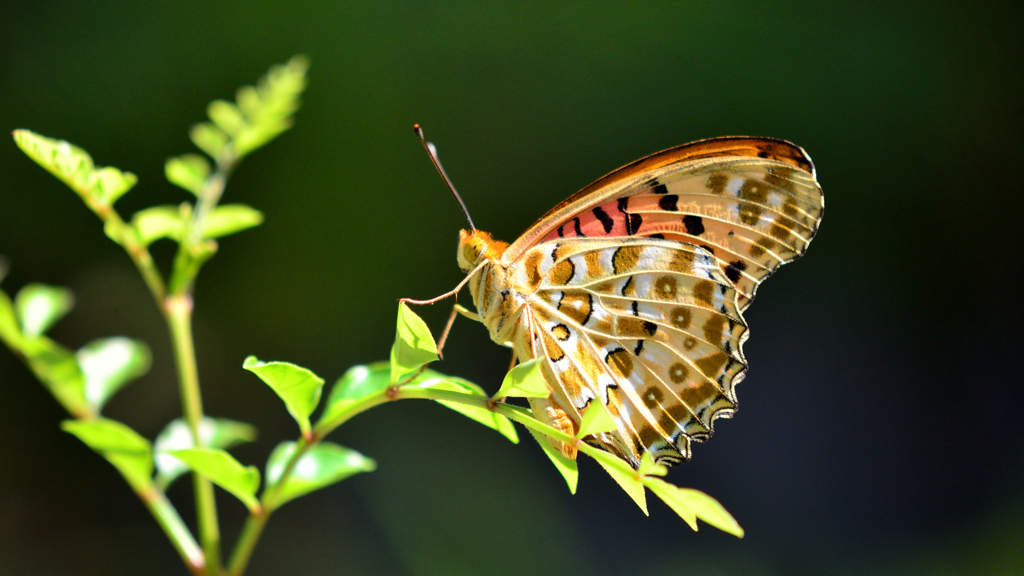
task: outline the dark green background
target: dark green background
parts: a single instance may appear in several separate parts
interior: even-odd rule
[[[387,358],[398,297],[433,297],[459,282],[454,243],[464,221],[409,129],[422,122],[480,227],[510,241],[548,208],[604,173],[648,153],[696,139],[727,134],[769,135],[797,142],[815,159],[829,208],[808,256],[769,281],[746,316],[754,333],[746,348],[752,371],[740,388],[741,410],[668,479],[718,497],[748,531],[743,541],[705,527],[695,534],[659,501],[647,519],[593,462],[582,461],[579,494],[572,496],[531,439],[518,446],[438,405],[409,402],[374,409],[331,437],[378,459],[379,470],[289,504],[273,518],[253,559],[251,574],[1004,574],[1024,572],[1024,394],[1021,390],[1022,122],[1021,10],[1017,4],[898,2],[537,3],[293,2],[26,2],[0,2],[0,129],[27,128],[83,146],[98,162],[138,173],[140,185],[117,204],[124,216],[147,206],[187,199],[161,176],[164,159],[193,149],[185,134],[213,98],[224,98],[297,52],[311,56],[310,84],[295,129],[242,163],[224,201],[249,203],[267,214],[264,226],[227,239],[198,281],[195,325],[207,413],[255,423],[262,438],[235,452],[245,462],[261,465],[275,444],[298,433],[278,398],[240,365],[247,354],[299,363],[332,380],[353,364]],[[169,544],[112,467],[57,427],[62,411],[11,354],[0,349],[0,574],[185,574]],[[180,409],[166,333],[139,277],[77,198],[8,143],[0,145],[0,249],[13,266],[5,291],[33,280],[70,286],[78,307],[52,334],[73,347],[112,333],[144,338],[154,349],[153,371],[114,399],[106,412],[152,438]],[[459,322],[440,369],[496,389],[508,360],[480,326]],[[245,510],[222,492],[226,544],[232,542]],[[180,482],[170,493],[191,523],[189,482]],[[447,303],[423,313],[436,330],[446,315]],[[172,252],[164,245],[155,252],[165,265]]]

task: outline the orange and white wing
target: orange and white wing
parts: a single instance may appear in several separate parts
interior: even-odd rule
[[[720,268],[737,290],[740,311],[747,308],[760,283],[783,264],[802,256],[816,232],[825,206],[811,160],[802,149],[785,141],[765,138],[729,137],[701,141],[670,149],[639,160],[600,179],[549,211],[504,252],[502,264],[509,265],[521,259],[531,247],[543,242],[571,238],[647,237],[674,240],[704,247],[716,257]]]
[[[597,400],[607,405],[619,430],[587,439],[638,466],[644,450],[661,462],[672,465],[690,457],[690,442],[710,436],[715,418],[730,416],[736,405],[735,386],[745,375],[746,365],[741,348],[748,331],[737,305],[737,293],[711,253],[695,245],[650,238],[575,238],[541,243],[526,251],[510,272],[514,284],[523,288],[532,321],[533,336],[546,360],[541,369],[554,390],[552,399],[578,425],[587,403]]]

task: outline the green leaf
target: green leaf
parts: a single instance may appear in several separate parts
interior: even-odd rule
[[[46,386],[51,393],[69,412],[77,417],[89,417],[95,415],[95,411],[85,398],[85,389],[84,376],[73,353],[45,336],[23,340],[21,349],[30,368],[38,379]]]
[[[696,519],[698,518],[723,531],[741,538],[744,536],[744,531],[735,520],[718,501],[700,491],[693,489],[679,488],[660,479],[651,477],[647,477],[644,482],[652,491],[667,504],[696,531],[697,527]]]
[[[577,488],[578,476],[577,462],[573,459],[568,458],[558,449],[553,446],[547,437],[530,429],[530,432],[568,484],[571,494],[575,494]]]
[[[668,471],[667,467],[661,464],[655,463],[650,453],[651,452],[644,451],[639,468],[637,470],[637,474],[640,476],[665,476]]]
[[[258,225],[262,223],[264,218],[261,212],[244,204],[229,204],[216,207],[205,219],[203,233],[203,238],[217,238],[233,234]]]
[[[308,369],[286,362],[263,362],[250,355],[244,362],[242,367],[255,374],[272,388],[284,402],[289,412],[298,423],[303,434],[308,434],[310,430],[309,416],[318,405],[324,380]]]
[[[111,206],[137,183],[137,177],[131,173],[127,173],[111,167],[106,167],[93,171],[89,176],[88,187],[101,204]]]
[[[358,452],[329,442],[320,442],[310,448],[300,456],[287,480],[277,489],[269,506],[275,508],[295,498],[336,483],[358,473],[376,470],[376,463]],[[281,442],[269,457],[266,468],[267,491],[279,481],[296,448],[296,442]]]
[[[98,419],[86,421],[65,420],[61,425],[62,429],[74,435],[113,464],[133,488],[140,492],[146,489],[152,484],[153,458],[149,441],[142,437],[126,425],[109,419]]]
[[[9,296],[4,291],[0,290],[0,338],[13,350],[20,350],[22,346],[22,333],[15,313],[14,306]]]
[[[428,327],[423,320],[410,309],[403,301],[399,307],[395,341],[391,351],[391,381],[398,383],[401,377],[418,369],[422,366],[438,359],[437,346]]]
[[[356,402],[386,388],[390,382],[390,369],[387,363],[380,362],[368,366],[364,365],[357,365],[350,368],[333,386],[326,403],[325,408],[319,420],[319,424],[331,422]]]
[[[28,156],[82,196],[87,196],[97,204],[109,206],[136,184],[137,180],[136,175],[110,167],[95,169],[91,156],[83,150],[67,142],[44,137],[27,130],[14,130],[14,141]]]
[[[649,516],[646,501],[644,484],[638,478],[631,466],[623,460],[607,452],[599,451],[590,454],[635,502],[645,514]]]
[[[221,130],[230,135],[235,134],[246,122],[245,118],[239,107],[232,103],[222,100],[215,100],[208,105],[207,113],[210,118]]]
[[[257,512],[260,508],[259,503],[255,496],[260,477],[258,469],[254,466],[244,466],[228,453],[221,449],[209,448],[187,448],[189,449],[176,450],[169,453],[183,462],[191,469],[232,494],[238,498],[253,512]]]
[[[76,358],[84,377],[84,390],[85,398],[98,412],[110,397],[130,382],[148,372],[151,360],[149,348],[141,341],[123,337],[112,337],[91,342],[76,352]]]
[[[198,123],[191,128],[189,134],[190,138],[197,147],[216,160],[220,157],[229,140],[227,135],[215,125],[208,123]]]
[[[236,155],[240,158],[260,147],[291,127],[293,122],[292,116],[299,108],[299,98],[306,85],[305,75],[308,68],[308,60],[301,56],[295,56],[287,64],[272,67],[260,81],[257,88],[244,87],[237,92],[238,105],[247,117],[247,122],[240,126],[234,136],[234,146]]]
[[[190,210],[186,205],[182,207],[169,205],[160,205],[141,210],[132,217],[132,225],[135,229],[142,244],[146,246],[159,239],[168,238],[178,241],[181,239]]]
[[[43,334],[56,322],[70,311],[74,303],[72,292],[65,288],[33,283],[25,286],[17,293],[14,303],[16,313],[20,321],[21,329],[25,337],[32,338]]]
[[[614,421],[606,406],[600,400],[595,400],[590,402],[582,416],[580,428],[576,435],[576,439],[581,439],[589,435],[604,433],[616,430],[616,426]]]
[[[170,452],[194,447],[192,434],[186,422],[179,418],[170,422],[157,437],[154,444],[155,465],[157,470],[156,485],[165,490],[174,480],[187,471],[188,467],[177,458],[170,454]],[[228,419],[204,417],[199,424],[199,434],[202,445],[211,448],[226,449],[239,444],[255,440],[257,433],[256,428],[248,424]]]
[[[168,181],[198,196],[205,180],[209,175],[211,168],[206,159],[196,154],[185,154],[180,156],[169,158],[165,164],[165,175]]]
[[[501,387],[498,392],[494,394],[493,399],[499,399],[506,397],[543,398],[550,396],[551,392],[543,377],[540,367],[541,359],[533,359],[518,365],[506,374]]]
[[[499,432],[514,443],[518,443],[518,435],[512,422],[504,416],[478,406],[452,401],[437,400],[439,403]],[[482,388],[472,382],[456,377],[448,376],[429,370],[414,381],[402,387],[404,388],[418,388],[449,391],[472,395],[484,399],[488,398]]]

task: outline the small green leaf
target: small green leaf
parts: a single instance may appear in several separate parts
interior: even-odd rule
[[[144,209],[136,213],[132,219],[132,225],[135,229],[142,244],[146,246],[159,239],[169,238],[180,242],[185,226],[185,221],[188,216],[181,207],[169,205],[161,205]]]
[[[635,502],[641,509],[645,515],[649,515],[646,502],[644,485],[637,477],[635,472],[628,463],[609,453],[601,451],[590,454]]]
[[[616,430],[616,426],[614,421],[606,406],[600,400],[595,400],[590,402],[582,416],[580,428],[576,435],[576,439],[581,439],[589,435],[604,433]]]
[[[645,450],[641,458],[641,462],[636,474],[640,476],[665,476],[668,471],[667,467],[661,464],[655,463],[650,453]]]
[[[207,111],[209,117],[219,128],[229,135],[233,135],[246,123],[245,118],[238,106],[232,103],[222,100],[215,100],[209,104]]]
[[[100,410],[110,397],[130,382],[149,371],[151,356],[149,349],[143,341],[122,337],[112,337],[93,341],[77,351],[76,358],[84,377],[85,397],[96,410]]]
[[[73,353],[45,336],[23,339],[21,349],[31,370],[68,412],[78,417],[90,417],[95,415],[95,411],[85,398],[85,385],[84,376]]]
[[[212,158],[217,159],[219,158],[228,142],[228,136],[222,131],[214,125],[209,123],[197,123],[191,129],[189,135],[194,144]]]
[[[13,350],[20,350],[22,345],[21,343],[23,336],[15,313],[14,306],[9,296],[4,291],[0,290],[0,338]]]
[[[541,359],[533,359],[518,365],[507,373],[499,390],[493,397],[495,400],[507,397],[544,398],[550,396],[551,392],[543,377],[540,367]]]
[[[358,473],[376,470],[376,463],[358,452],[329,442],[320,442],[310,448],[300,456],[287,480],[277,489],[269,506],[275,508],[295,498],[336,483]],[[296,448],[296,442],[281,442],[269,457],[266,468],[266,480],[268,492],[280,479],[288,462],[292,457]]]
[[[89,189],[101,204],[111,206],[137,183],[137,178],[133,173],[123,172],[113,167],[106,167],[92,171],[88,183]]]
[[[547,437],[531,429],[530,432],[568,484],[571,494],[575,494],[577,488],[578,478],[578,470],[576,461],[567,457],[559,450],[553,446]]]
[[[263,222],[263,216],[261,212],[244,204],[229,204],[216,207],[207,217],[204,223],[203,238],[217,238],[233,234],[258,225]]]
[[[61,425],[62,429],[74,435],[113,464],[136,491],[141,491],[152,485],[153,458],[149,441],[142,437],[126,425],[109,419],[99,419],[86,421],[65,420]]]
[[[254,466],[244,466],[228,453],[221,449],[209,448],[187,448],[189,449],[176,450],[169,453],[183,462],[191,469],[232,494],[238,498],[254,513],[261,508],[255,494],[259,486],[260,477],[258,469]]]
[[[209,175],[211,168],[206,159],[197,154],[185,154],[181,156],[168,159],[165,164],[165,175],[168,181],[198,196],[205,180]]]
[[[72,292],[65,288],[34,283],[24,286],[16,295],[14,303],[16,313],[20,321],[21,328],[25,337],[32,338],[43,334],[56,322],[70,311],[74,303]]]
[[[90,156],[83,150],[67,142],[44,137],[27,130],[15,130],[14,135],[15,142],[27,155],[82,196],[88,196],[99,205],[110,206],[134,185],[137,181],[136,175],[110,167],[96,169]]]
[[[263,362],[250,355],[244,362],[242,367],[254,373],[274,390],[284,402],[289,412],[298,423],[303,434],[308,434],[310,430],[309,416],[318,405],[324,380],[308,369],[286,362]]]
[[[667,504],[696,531],[697,527],[696,519],[698,518],[723,531],[741,538],[744,536],[744,531],[735,520],[718,501],[700,491],[693,489],[679,488],[660,479],[651,477],[646,477],[644,482],[652,491]]]
[[[422,366],[438,359],[437,346],[428,327],[423,320],[410,309],[403,301],[399,307],[395,341],[391,351],[391,381],[398,383],[401,377],[418,369]]]
[[[518,435],[512,422],[504,416],[478,406],[452,401],[437,400],[439,403],[499,432],[514,443],[518,443]],[[404,386],[403,388],[418,388],[449,391],[472,395],[484,399],[488,397],[480,386],[463,379],[445,375],[428,370],[416,380]]]
[[[308,68],[308,59],[297,55],[286,64],[272,67],[260,81],[257,88],[243,87],[237,93],[238,106],[247,117],[248,122],[240,126],[234,137],[234,147],[236,155],[240,158],[255,150],[291,127],[293,122],[292,116],[299,107],[299,98],[306,85],[305,75]]]
[[[178,459],[170,454],[170,452],[194,447],[192,434],[186,422],[179,418],[170,422],[157,437],[154,444],[155,465],[157,470],[156,485],[164,490],[178,477],[189,469]],[[204,417],[199,424],[200,441],[204,447],[226,449],[239,444],[255,440],[257,433],[256,428],[248,424],[228,419]]]
[[[328,423],[347,410],[350,405],[360,400],[385,389],[390,382],[390,369],[387,363],[380,362],[368,366],[364,365],[356,365],[351,368],[341,377],[335,383],[326,402],[324,410],[319,420],[319,424]]]

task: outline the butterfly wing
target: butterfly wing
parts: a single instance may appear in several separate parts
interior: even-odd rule
[[[681,146],[646,157],[603,177],[552,209],[506,250],[502,260],[507,264],[514,262],[536,243],[574,237],[656,237],[702,246],[715,255],[724,274],[736,286],[740,311],[749,306],[759,284],[783,264],[802,256],[816,232],[824,209],[823,195],[817,183],[812,161],[800,147],[776,139],[731,137],[707,140]]]
[[[731,415],[736,405],[734,386],[742,379],[746,369],[741,347],[748,331],[736,304],[737,293],[711,253],[695,245],[650,238],[605,239],[580,237],[542,243],[528,250],[512,272],[513,285],[526,296],[525,305],[530,309],[533,336],[543,350],[542,370],[555,395],[541,404],[560,408],[577,424],[588,403],[597,398],[608,407],[619,429],[591,438],[593,442],[638,466],[644,451],[650,451],[657,461],[672,465],[689,458],[691,440],[702,440],[711,434],[714,418]]]

